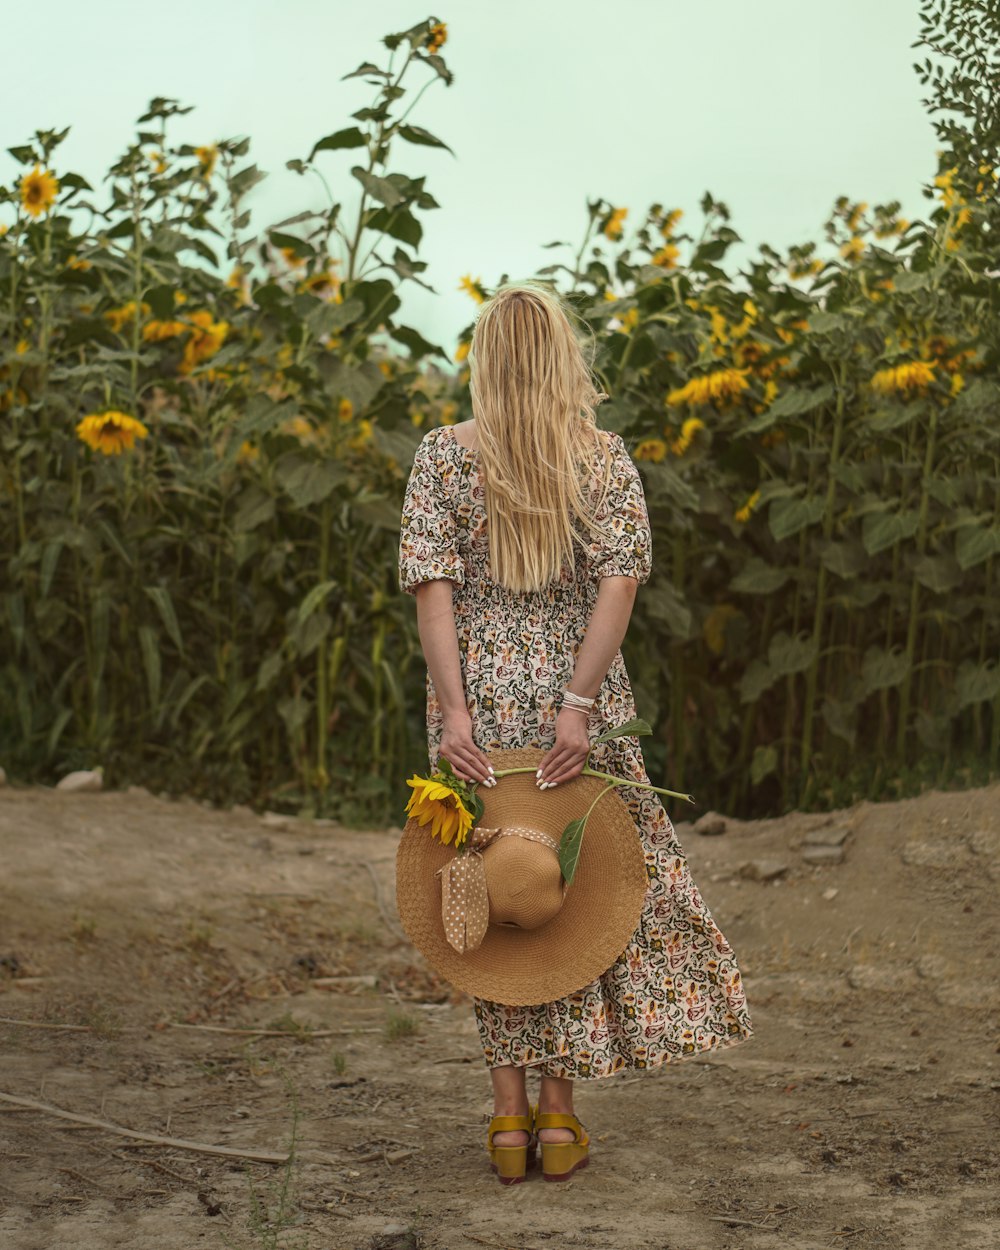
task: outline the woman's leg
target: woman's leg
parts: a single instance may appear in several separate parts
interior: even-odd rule
[[[555,1112],[573,1115],[573,1081],[565,1078],[547,1076],[541,1076],[538,1112]],[[574,1131],[568,1128],[549,1128],[539,1130],[538,1135],[540,1140],[549,1142],[574,1141]]]
[[[525,1067],[505,1066],[490,1068],[494,1094],[494,1115],[527,1115],[529,1111],[525,1077]],[[529,1140],[529,1134],[523,1130],[515,1130],[495,1133],[493,1141],[496,1146],[517,1146],[526,1145]]]

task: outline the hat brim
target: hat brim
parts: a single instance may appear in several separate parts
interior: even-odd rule
[[[603,794],[589,817],[574,880],[557,915],[534,931],[490,924],[479,948],[461,955],[446,940],[441,912],[440,878],[434,876],[457,852],[431,836],[429,828],[411,819],[404,828],[397,851],[396,868],[397,906],[405,933],[435,971],[454,986],[474,996],[505,1005],[536,1005],[559,999],[593,982],[615,962],[635,933],[649,885],[641,839],[629,809],[614,788]],[[583,775],[545,792],[537,789],[534,772],[546,752],[537,747],[486,752],[495,769],[530,767],[531,771],[501,777],[495,787],[478,787],[485,808],[479,824],[490,827],[524,823],[550,833],[558,843],[568,822],[582,816],[609,783]]]

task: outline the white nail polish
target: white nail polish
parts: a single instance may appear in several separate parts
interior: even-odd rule
[[[539,767],[536,772],[536,777],[541,778],[542,774],[542,769],[543,768]]]
[[[495,771],[494,767],[491,765],[488,766],[490,774],[493,774]]]

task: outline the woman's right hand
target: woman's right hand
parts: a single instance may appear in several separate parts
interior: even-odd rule
[[[457,776],[463,780],[484,782],[488,785],[496,784],[488,757],[476,745],[473,738],[471,715],[447,716],[444,721],[439,754],[448,760]]]
[[[536,780],[540,788],[548,788],[552,785],[571,780],[580,775],[585,764],[590,748],[588,725],[589,717],[576,709],[562,708],[556,716],[556,741],[543,758],[540,767],[540,776]]]

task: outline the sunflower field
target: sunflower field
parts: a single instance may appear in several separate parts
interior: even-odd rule
[[[420,214],[439,206],[420,178],[389,171],[395,153],[448,145],[411,120],[410,88],[450,82],[446,25],[432,18],[383,40],[389,63],[354,69],[376,98],[287,167],[328,187],[324,163],[348,155],[342,195],[358,207],[351,219],[331,192],[326,209],[299,213],[253,236],[245,198],[264,176],[248,159],[248,141],[173,145],[167,129],[187,109],[171,99],[152,99],[99,204],[91,183],[58,163],[65,131],[42,131],[10,152],[24,172],[0,196],[0,765],[17,781],[50,783],[72,768],[103,766],[108,781],[367,823],[400,820],[407,774],[426,765],[423,665],[412,600],[397,590],[396,561],[401,500],[415,447],[428,427],[469,417],[468,329],[448,352],[396,319],[403,282],[426,285]],[[962,123],[934,123],[941,142],[927,220],[904,221],[897,205],[836,201],[822,253],[814,242],[762,255],[733,276],[723,263],[737,236],[724,203],[705,194],[698,230],[687,230],[681,210],[655,203],[630,226],[628,209],[603,199],[588,203],[583,238],[537,275],[551,280],[598,338],[599,422],[624,436],[644,478],[654,537],[654,575],[640,591],[624,650],[641,716],[655,727],[643,747],[653,779],[745,816],[913,793],[926,785],[977,785],[996,775],[1000,761],[1000,346],[997,285],[1000,85],[985,105],[972,50],[948,76],[916,64],[939,110],[973,99]],[[926,16],[924,43],[962,49],[963,32]],[[470,273],[462,282],[474,303],[490,289]]]

